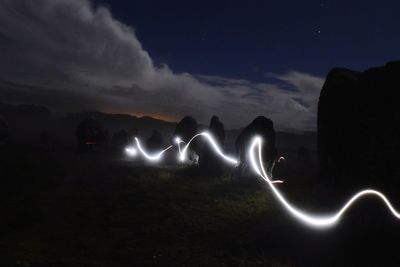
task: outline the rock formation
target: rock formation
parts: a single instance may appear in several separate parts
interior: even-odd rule
[[[156,130],[153,130],[152,135],[147,139],[146,144],[146,149],[152,152],[156,152],[160,151],[163,147],[162,148],[163,143],[163,139],[161,134]]]
[[[113,134],[112,141],[113,145],[118,148],[124,148],[128,143],[127,131],[123,129]]]
[[[400,179],[400,165],[397,161],[400,150],[400,107],[397,96],[400,89],[400,62],[391,62],[382,67],[372,68],[364,72],[358,72],[346,69],[335,68],[329,73],[321,91],[318,107],[318,148],[319,174],[318,189],[319,193],[332,192],[347,194],[361,188],[372,187],[385,191],[392,195],[399,191]]]
[[[186,116],[177,124],[173,137],[178,137],[183,141],[186,143],[195,135],[198,133],[197,130],[197,121],[193,118],[189,116]],[[197,142],[199,140],[194,140],[191,144],[189,150],[188,149],[189,158],[192,162],[197,163],[198,154],[199,154]]]
[[[222,162],[219,156],[215,154],[215,152],[210,146],[209,142],[202,142],[202,150],[200,154],[199,161],[199,165],[203,172],[214,175],[220,175],[222,172],[224,162]],[[225,135],[225,131],[224,124],[220,121],[218,117],[214,115],[211,119],[209,127],[209,132],[215,139],[218,145],[222,148],[224,143]]]
[[[254,120],[245,128],[241,132],[236,140],[236,149],[239,155],[240,162],[239,169],[241,174],[243,174],[249,166],[249,161],[247,153],[251,142],[253,137],[259,136],[263,139],[264,143],[262,150],[263,152],[263,157],[264,165],[268,173],[270,174],[272,170],[273,164],[277,157],[277,150],[275,146],[275,132],[272,120],[263,116],[259,116]]]

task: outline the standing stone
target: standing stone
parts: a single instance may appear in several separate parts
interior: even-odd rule
[[[156,130],[153,130],[152,135],[147,139],[146,144],[146,149],[147,149],[152,152],[157,152],[161,150],[162,149],[163,141],[162,135]]]
[[[263,160],[265,168],[268,174],[271,175],[273,165],[277,157],[277,150],[275,146],[275,132],[272,120],[263,116],[259,116],[254,120],[245,128],[242,131],[237,138],[235,143],[237,152],[238,152],[240,161],[239,170],[241,174],[244,174],[250,165],[248,154],[249,148],[252,141],[255,136],[259,136],[264,140],[262,149],[263,155]]]
[[[319,178],[317,191],[321,194],[348,195],[362,188],[371,187],[382,190],[392,196],[398,195],[400,182],[400,165],[397,160],[400,152],[400,108],[397,95],[400,89],[400,62],[391,62],[382,67],[372,68],[364,72],[357,72],[345,69],[334,69],[329,73],[321,91],[318,107],[318,146]]]
[[[178,137],[187,144],[193,136],[197,134],[197,121],[193,118],[189,116],[186,116],[177,124],[173,137]],[[190,145],[188,152],[189,158],[193,163],[197,163],[198,156],[199,152],[198,149],[197,140],[194,140]]]
[[[222,173],[224,161],[215,153],[214,149],[210,147],[209,141],[203,141],[202,144],[202,150],[199,159],[199,165],[202,171],[207,174],[214,175],[221,175]],[[224,143],[225,135],[225,131],[224,124],[220,121],[218,117],[214,115],[211,119],[209,129],[210,134],[213,136],[217,144],[222,148]]]

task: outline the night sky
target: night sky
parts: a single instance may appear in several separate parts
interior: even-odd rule
[[[315,130],[318,96],[326,75],[333,67],[345,67],[361,71],[398,58],[400,43],[400,2],[396,1],[198,1],[164,1],[139,0],[135,1],[105,0],[92,2],[87,0],[0,0],[0,102],[16,104],[33,104],[44,105],[57,112],[74,112],[82,110],[98,110],[106,112],[145,115],[175,121],[186,115],[191,115],[206,124],[213,114],[219,115],[228,128],[237,128],[245,125],[258,115],[270,116],[278,130],[297,131]]]
[[[286,1],[156,1],[142,0],[134,1],[112,0],[99,2],[108,6],[116,18],[129,25],[134,25],[139,39],[155,61],[159,63],[167,63],[174,71],[249,79],[255,81],[266,81],[265,73],[272,72],[281,73],[293,69],[324,77],[334,65],[359,70],[386,63],[398,56],[400,44],[400,1]]]

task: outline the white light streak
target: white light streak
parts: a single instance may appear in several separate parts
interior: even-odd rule
[[[197,134],[191,138],[187,144],[186,144],[182,150],[180,148],[180,142],[178,143],[180,155],[181,160],[184,161],[186,158],[187,154],[187,150],[193,140],[198,137],[201,136],[205,137],[209,142],[211,146],[217,154],[221,157],[227,162],[234,165],[238,165],[239,161],[236,159],[232,157],[225,155],[221,150],[221,149],[217,143],[214,139],[210,134],[206,132],[202,132],[202,133]]]
[[[264,169],[261,155],[262,155],[261,151],[262,141],[260,137],[255,137],[250,147],[249,151],[249,155],[253,169],[263,180],[267,182],[273,193],[278,200],[293,217],[299,221],[306,224],[308,226],[315,228],[328,228],[333,226],[340,220],[342,216],[354,202],[363,197],[371,195],[371,196],[375,196],[382,200],[386,205],[394,217],[400,220],[400,214],[394,208],[390,202],[381,192],[374,190],[370,189],[366,189],[359,192],[349,199],[346,203],[340,210],[335,213],[331,215],[313,215],[300,210],[291,205],[284,197],[280,192],[273,184]],[[258,148],[258,164],[255,157],[255,151],[256,145]]]
[[[187,159],[188,149],[191,144],[196,138],[201,136],[205,138],[209,143],[216,153],[227,162],[235,166],[239,164],[238,160],[230,156],[225,155],[222,151],[220,147],[214,139],[210,134],[206,132],[201,133],[197,134],[191,138],[187,144],[181,149],[181,144],[185,142],[178,137],[175,137],[174,142],[178,145],[179,160],[184,161]],[[136,136],[135,139],[137,148],[142,155],[149,161],[159,161],[163,158],[164,153],[173,147],[172,145],[161,151],[152,155],[151,155],[142,148],[140,141]],[[133,151],[134,148],[130,147],[125,149],[127,151]],[[137,155],[133,153],[129,154]]]
[[[152,155],[148,154],[141,146],[139,139],[136,136],[135,139],[137,146],[138,149],[144,157],[148,160],[152,162],[157,162],[161,160],[164,153],[169,150],[169,149],[173,147],[172,145],[161,151]]]
[[[133,157],[137,155],[137,150],[133,147],[127,147],[126,146],[125,151],[128,156],[132,156]]]
[[[400,214],[392,205],[385,195],[378,191],[371,189],[366,189],[359,192],[354,195],[335,213],[328,215],[318,215],[305,212],[295,207],[287,201],[281,193],[274,185],[276,183],[281,183],[284,181],[278,180],[272,180],[268,175],[263,165],[262,152],[262,141],[261,137],[255,137],[251,143],[248,151],[250,160],[251,167],[267,184],[280,204],[297,220],[310,227],[322,229],[333,227],[338,222],[353,203],[364,197],[371,196],[378,197],[387,207],[394,217],[400,220]],[[239,165],[239,160],[236,159],[223,153],[220,147],[211,135],[210,133],[204,132],[194,135],[182,149],[180,144],[185,143],[178,136],[174,140],[178,147],[179,158],[182,162],[186,160],[189,146],[197,137],[204,137],[217,155],[218,155],[228,163],[235,166]],[[139,139],[135,137],[136,145],[137,149],[133,147],[127,147],[125,150],[128,155],[135,156],[140,152],[146,159],[152,162],[159,162],[163,157],[165,152],[172,148],[172,145],[161,151],[151,155],[144,150],[141,145]],[[285,159],[281,156],[278,160],[278,162]],[[256,148],[258,149],[258,153],[256,153]]]

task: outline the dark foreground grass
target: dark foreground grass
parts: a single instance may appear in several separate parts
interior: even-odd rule
[[[175,168],[147,166],[140,166],[132,162],[121,160],[116,156],[60,154],[38,148],[24,148],[24,153],[13,151],[4,151],[1,158],[2,184],[0,231],[0,263],[24,266],[36,265],[41,266],[122,266],[163,265],[199,265],[206,266],[215,265],[226,266],[247,264],[280,266],[280,261],[247,248],[249,240],[244,235],[249,221],[275,209],[273,202],[260,182],[252,178],[233,180],[229,177],[210,177],[199,175],[197,169],[181,167]]]
[[[397,250],[391,243],[399,239],[399,227],[378,202],[367,202],[369,210],[355,208],[352,214],[363,214],[359,220],[350,214],[338,227],[328,231],[310,230],[287,216],[262,182],[254,177],[234,179],[229,175],[218,177],[210,177],[199,174],[195,168],[145,166],[125,160],[117,155],[78,155],[45,148],[24,146],[19,148],[3,149],[0,154],[0,266],[208,266],[302,266],[387,265],[395,266],[399,261]],[[302,196],[311,190],[287,173],[289,180],[282,188],[289,198],[301,206],[311,207],[308,200],[301,202]],[[384,222],[379,225],[363,222],[371,218],[382,217]]]

